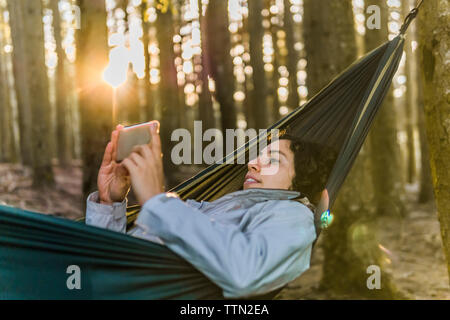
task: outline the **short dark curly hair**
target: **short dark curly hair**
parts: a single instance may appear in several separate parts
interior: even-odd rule
[[[325,187],[329,176],[339,153],[335,150],[315,142],[311,142],[287,133],[283,134],[278,138],[290,140],[290,149],[293,153],[294,157],[294,161],[295,175],[292,181],[291,189],[299,192],[304,196],[306,196],[313,205],[317,205],[322,191]]]

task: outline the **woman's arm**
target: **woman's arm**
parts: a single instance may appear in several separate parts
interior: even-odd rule
[[[160,237],[169,248],[187,260],[214,282],[223,289],[223,293],[226,298],[246,297],[266,293],[283,286],[296,278],[302,273],[309,268],[311,248],[315,235],[313,216],[309,209],[299,203],[291,201],[269,201],[266,209],[259,213],[267,217],[261,224],[253,228],[251,232],[242,232],[237,226],[218,223],[194,208],[188,206],[173,194],[159,194],[146,202],[136,222],[140,227],[151,226],[156,235]]]
[[[87,225],[95,226],[100,228],[104,228],[118,232],[125,233],[127,221],[126,214],[127,200],[125,199],[121,202],[115,202],[109,205],[100,203],[99,198],[98,192],[94,192],[89,195],[87,201],[86,217],[85,221]]]

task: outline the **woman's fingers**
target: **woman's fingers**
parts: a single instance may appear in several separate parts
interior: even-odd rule
[[[112,153],[112,158],[115,162],[116,159],[117,151],[117,146],[118,136],[119,134],[117,130],[114,130],[111,135]]]
[[[152,139],[151,138],[150,148],[153,155],[153,160],[154,158],[155,163],[158,167],[162,167],[162,162],[161,158],[162,158],[161,146],[161,142],[159,132],[159,126],[160,126],[159,122],[155,121],[155,123],[151,126],[150,127],[150,132]]]
[[[140,155],[138,153],[132,152],[128,157],[130,160],[134,162],[137,167],[144,167],[146,162],[144,158]]]
[[[101,166],[105,166],[109,164],[111,164],[110,163],[112,159],[112,144],[113,143],[109,142],[106,147],[105,150],[103,158],[101,165]]]
[[[152,151],[159,151],[160,154],[161,148],[161,143],[159,133],[159,122],[155,121],[150,127],[151,140],[150,145]]]
[[[127,158],[123,160],[120,165],[124,167],[128,172],[131,176],[134,173],[137,168],[136,164],[129,158]]]
[[[133,147],[132,152],[136,153],[143,157],[144,159],[148,160],[151,156],[151,151],[149,145],[141,145]]]
[[[125,126],[118,124],[120,125],[117,125],[115,130],[112,132],[111,137],[111,141],[113,145],[112,154],[112,159],[115,161],[117,153],[118,141],[119,135],[119,131],[123,129],[124,127]]]

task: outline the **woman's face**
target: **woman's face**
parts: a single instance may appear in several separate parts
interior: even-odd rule
[[[294,155],[290,148],[290,140],[282,139],[269,144],[266,148],[263,149],[259,156],[248,163],[248,169],[243,186],[244,190],[251,188],[286,189],[290,189],[292,181],[295,175],[294,159]]]

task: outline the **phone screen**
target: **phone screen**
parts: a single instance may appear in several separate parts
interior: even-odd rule
[[[126,127],[119,131],[118,143],[117,148],[116,161],[119,162],[126,158],[132,151],[134,146],[146,144],[150,143],[151,139],[151,135],[149,130],[150,122],[139,124]]]

